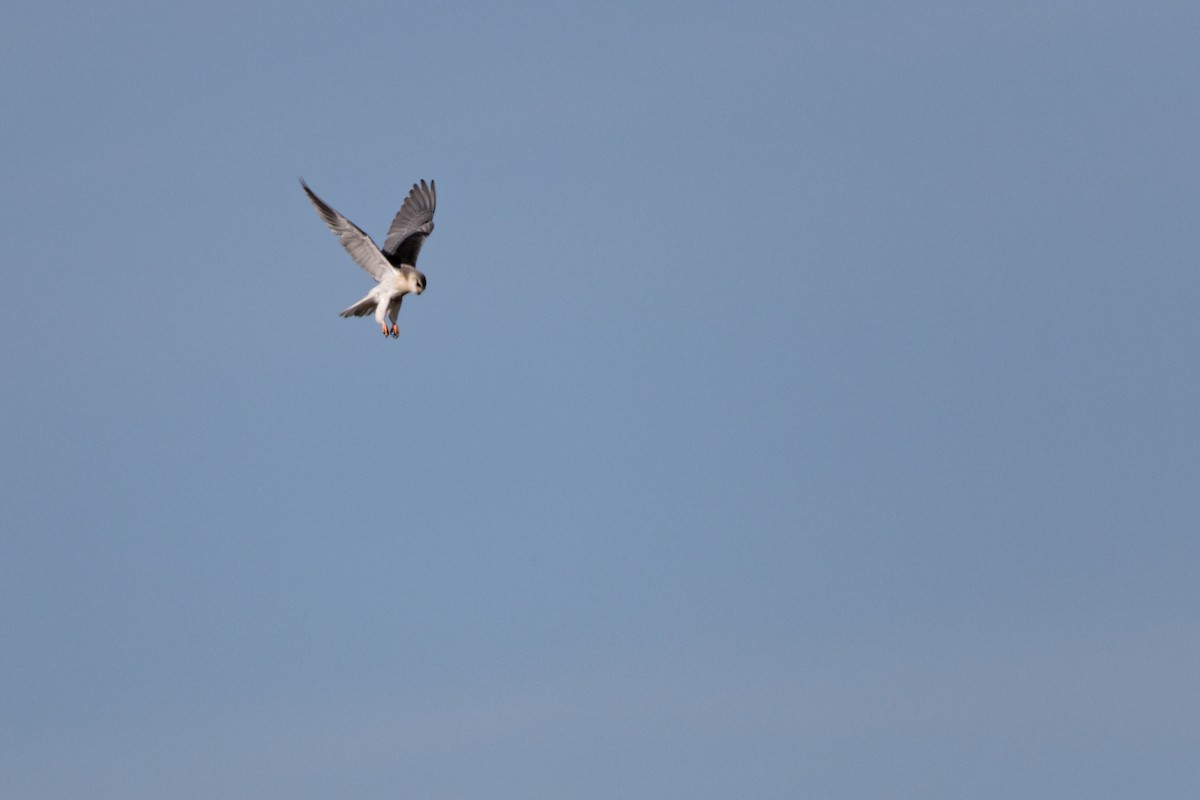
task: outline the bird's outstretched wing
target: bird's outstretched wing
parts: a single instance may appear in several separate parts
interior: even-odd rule
[[[301,178],[301,184],[322,219],[338,238],[341,243],[354,260],[378,282],[393,270],[388,260],[367,234],[319,198]]]
[[[436,186],[434,181],[427,183],[422,179],[419,184],[414,184],[408,195],[391,223],[383,249],[383,253],[392,264],[415,266],[418,254],[424,241],[434,228],[433,218],[436,207]]]

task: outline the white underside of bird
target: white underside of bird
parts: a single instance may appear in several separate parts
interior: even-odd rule
[[[402,269],[391,268],[391,274],[385,274],[382,280],[374,287],[363,298],[340,313],[341,317],[364,316],[373,312],[375,320],[381,327],[384,335],[398,336],[397,318],[404,296],[410,293],[419,295],[422,291],[412,268]],[[390,330],[384,319],[391,323]]]

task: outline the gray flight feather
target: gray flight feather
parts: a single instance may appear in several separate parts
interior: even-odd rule
[[[391,223],[382,252],[392,264],[398,266],[402,265],[415,266],[418,255],[424,241],[434,229],[433,217],[436,209],[436,186],[434,181],[427,183],[422,179],[419,184],[414,184],[408,195]]]
[[[369,236],[354,224],[319,198],[301,178],[301,185],[315,207],[319,215],[335,235],[352,258],[377,281],[382,280],[391,270],[391,264]]]

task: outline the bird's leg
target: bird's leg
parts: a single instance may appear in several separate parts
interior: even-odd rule
[[[389,331],[387,325],[381,323],[382,333],[386,338],[389,334]]]
[[[392,300],[388,303],[387,316],[391,323],[391,337],[398,338],[399,333],[398,331],[397,318],[401,303],[403,299],[403,294],[401,296]]]

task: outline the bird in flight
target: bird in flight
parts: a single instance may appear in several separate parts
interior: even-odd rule
[[[426,278],[415,266],[422,245],[434,228],[433,218],[436,207],[436,187],[433,181],[414,184],[390,225],[382,251],[366,233],[319,198],[301,178],[301,185],[323,220],[333,232],[350,255],[378,283],[361,300],[339,313],[343,317],[360,317],[374,312],[376,322],[380,325],[384,336],[399,337],[397,318],[405,294],[420,294],[426,289]],[[390,331],[384,317],[391,321]]]

